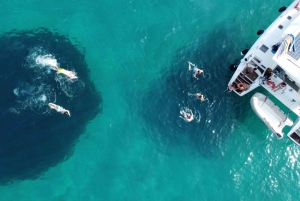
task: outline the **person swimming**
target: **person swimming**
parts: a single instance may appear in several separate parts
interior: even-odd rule
[[[70,117],[71,116],[69,111],[65,109],[60,106],[53,103],[50,103],[48,104],[50,108],[56,110],[56,111],[69,116]]]
[[[202,101],[204,101],[208,100],[208,99],[204,97],[205,96],[200,93],[193,94],[189,93],[187,94],[190,96],[196,96],[196,98]]]
[[[57,71],[58,75],[59,73],[64,74],[70,78],[70,79],[74,79],[78,78],[75,74],[75,72],[66,70],[62,68],[60,68],[56,66],[51,66],[51,69]]]
[[[188,67],[190,71],[191,69],[194,73],[193,77],[197,79],[198,80],[200,79],[196,77],[197,75],[202,73],[204,76],[204,71],[198,68],[197,65],[194,64],[188,61],[189,67]]]
[[[187,122],[191,122],[194,118],[194,116],[191,110],[189,109],[187,110],[190,112],[187,112],[183,110],[180,111],[180,114],[184,116],[178,116],[183,119]]]

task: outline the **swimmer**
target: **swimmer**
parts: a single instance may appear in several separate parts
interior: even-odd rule
[[[196,96],[196,98],[202,101],[204,101],[208,100],[208,99],[204,97],[201,93],[198,93],[194,94],[188,93],[189,96]]]
[[[196,77],[197,75],[202,73],[204,76],[204,71],[200,69],[194,64],[190,62],[188,62],[189,66],[189,68],[188,66],[189,70],[193,70],[194,74],[193,77],[194,77],[198,80],[200,79]]]
[[[183,119],[187,122],[191,122],[194,118],[193,114],[191,110],[188,111],[190,112],[184,112],[186,111],[182,110],[181,109],[180,114],[184,116],[182,117],[183,116],[178,116]]]
[[[53,103],[50,103],[48,104],[50,108],[56,110],[56,111],[69,116],[70,117],[71,116],[69,111],[65,109],[60,106],[57,105]]]
[[[66,70],[62,68],[60,68],[56,66],[51,66],[51,69],[57,71],[58,75],[60,73],[64,74],[70,78],[70,79],[74,79],[78,78],[75,74],[75,72]]]

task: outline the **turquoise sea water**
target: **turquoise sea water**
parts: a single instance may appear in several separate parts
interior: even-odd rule
[[[91,121],[74,145],[74,152],[65,160],[32,179],[13,181],[0,187],[0,200],[168,200],[297,200],[299,196],[299,148],[286,137],[280,140],[273,136],[251,110],[249,100],[252,94],[242,97],[225,92],[227,83],[231,76],[228,66],[241,58],[238,52],[249,47],[257,38],[256,31],[267,27],[279,14],[277,10],[282,6],[288,6],[292,1],[277,0],[273,1],[245,0],[240,1],[196,0],[160,1],[156,0],[132,1],[125,0],[107,1],[38,1],[34,0],[16,1],[3,0],[0,4],[0,32],[4,33],[13,30],[29,30],[43,27],[67,36],[73,41],[78,41],[83,48],[91,79],[103,98],[103,111]],[[197,82],[189,73],[187,60],[195,63],[205,71],[205,76]],[[192,108],[197,117],[194,122],[186,123],[179,118],[179,111],[184,107]],[[186,94],[200,92],[207,96],[209,101],[201,103]]]

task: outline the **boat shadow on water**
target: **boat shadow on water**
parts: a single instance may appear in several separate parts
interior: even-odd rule
[[[27,179],[35,179],[40,177],[42,173],[49,168],[70,157],[73,151],[75,143],[84,130],[89,121],[101,112],[102,104],[102,98],[95,88],[89,77],[89,71],[79,44],[73,44],[68,38],[57,33],[52,32],[46,29],[35,29],[37,30],[21,31],[15,30],[11,32],[0,35],[0,61],[3,68],[0,73],[2,94],[0,101],[1,112],[0,119],[0,184]],[[71,81],[62,75],[58,75],[47,66],[43,65],[36,60],[41,56],[44,60],[55,62],[57,58],[58,63],[65,68],[75,70],[80,79]],[[53,101],[71,111],[71,117],[63,115],[49,108],[48,103]]]

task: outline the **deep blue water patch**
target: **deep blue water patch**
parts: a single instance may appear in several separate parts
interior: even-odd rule
[[[150,132],[150,138],[157,143],[160,148],[162,144],[167,144],[176,147],[187,142],[186,146],[193,146],[203,157],[210,157],[218,155],[222,152],[222,147],[226,142],[237,125],[241,124],[250,108],[249,99],[253,93],[241,98],[235,94],[226,91],[227,84],[233,73],[229,70],[229,65],[240,57],[236,46],[240,46],[235,41],[235,36],[231,33],[237,31],[234,27],[225,26],[221,23],[216,29],[202,38],[198,38],[194,44],[178,50],[173,60],[172,65],[166,67],[160,80],[154,80],[149,90],[138,101],[141,115],[149,125],[150,128],[157,132]],[[193,122],[187,123],[178,117],[179,111],[186,107],[192,109],[196,117]],[[188,71],[188,61],[197,64],[199,68],[204,69],[205,73],[204,77],[200,75],[198,80],[194,79],[192,71]],[[200,92],[210,100],[206,102],[202,102],[187,94]],[[186,137],[189,141],[183,141]]]
[[[33,179],[38,177],[44,171],[69,157],[72,153],[74,145],[79,136],[83,133],[88,122],[102,111],[102,99],[89,77],[89,72],[84,55],[84,50],[78,42],[69,40],[66,36],[44,29],[35,29],[37,30],[20,31],[16,30],[0,35],[0,65],[2,66],[0,74],[0,85],[2,90],[0,100],[0,183],[3,184],[16,180]],[[66,76],[58,74],[54,71],[50,69],[50,64],[56,61],[62,67],[66,69],[75,71],[80,79],[74,80],[70,80]],[[54,102],[71,111],[71,117],[66,116],[48,108],[48,102]]]

